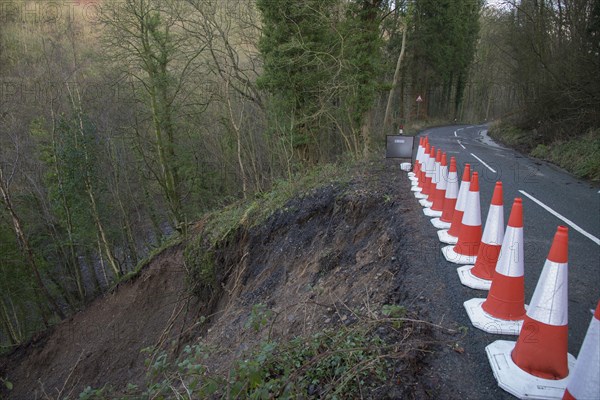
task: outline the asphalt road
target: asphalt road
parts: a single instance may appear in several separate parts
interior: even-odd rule
[[[524,244],[526,305],[531,298],[544,264],[557,226],[564,225],[569,228],[569,352],[577,357],[592,315],[590,310],[595,308],[600,297],[600,188],[578,179],[558,167],[528,157],[497,144],[487,137],[487,127],[483,125],[476,126],[458,125],[424,130],[419,136],[427,135],[431,144],[447,152],[449,162],[450,156],[456,156],[460,179],[465,162],[470,163],[472,170],[479,172],[482,222],[485,222],[495,182],[499,180],[503,182],[505,225],[508,220],[512,203],[515,197],[522,197],[524,206]],[[473,290],[473,297],[483,297],[486,293]],[[505,340],[515,340],[507,336]]]

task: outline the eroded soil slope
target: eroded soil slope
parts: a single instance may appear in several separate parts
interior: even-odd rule
[[[379,315],[384,304],[400,304],[410,311],[408,316],[417,321],[407,326],[407,352],[389,384],[370,394],[377,398],[448,398],[481,399],[508,397],[497,386],[485,359],[484,346],[495,338],[464,328],[468,323],[461,303],[472,296],[457,284],[455,267],[442,260],[434,231],[410,192],[407,177],[393,160],[381,160],[356,167],[350,183],[326,185],[289,202],[259,226],[240,229],[216,252],[222,291],[211,305],[197,304],[186,289],[182,245],[166,250],[152,261],[137,278],[120,286],[79,313],[1,361],[0,373],[14,383],[14,390],[2,395],[17,399],[61,398],[70,393],[73,398],[86,386],[100,387],[107,383],[119,389],[130,383],[143,384],[145,373],[143,348],[160,345],[175,354],[186,344],[200,339],[221,349],[207,362],[212,370],[225,372],[234,359],[249,350],[267,335],[282,340],[329,326],[350,325],[370,315]],[[244,328],[254,305],[261,303],[276,315],[270,329],[256,332]],[[202,324],[199,316],[207,317]]]

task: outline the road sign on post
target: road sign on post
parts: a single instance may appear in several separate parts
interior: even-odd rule
[[[417,106],[417,121],[419,118],[420,110],[420,106],[421,102],[423,102],[421,95],[418,95],[417,100],[416,98]]]

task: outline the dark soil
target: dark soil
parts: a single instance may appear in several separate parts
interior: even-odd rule
[[[0,361],[0,375],[14,383],[13,391],[1,393],[11,399],[74,398],[87,386],[100,387],[107,383],[117,388],[145,382],[144,347],[161,345],[177,353],[183,345],[200,339],[221,349],[208,363],[212,370],[226,371],[234,359],[249,350],[268,334],[279,340],[310,333],[322,328],[353,324],[363,316],[379,315],[383,304],[397,304],[405,306],[414,322],[407,342],[412,350],[398,363],[389,384],[372,393],[375,398],[475,399],[510,398],[496,385],[483,348],[497,338],[471,328],[462,303],[479,294],[460,285],[455,267],[443,260],[434,230],[409,190],[409,181],[395,161],[383,160],[359,166],[350,184],[327,185],[293,200],[259,226],[248,230],[242,229],[219,248],[216,254],[222,286],[220,297],[208,307],[196,303],[186,288],[181,245],[168,249],[155,258],[136,279],[121,285],[80,312]],[[255,332],[244,328],[253,306],[260,302],[276,315],[269,332]],[[201,314],[209,317],[202,326],[198,322]]]

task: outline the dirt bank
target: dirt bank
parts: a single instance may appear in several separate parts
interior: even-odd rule
[[[154,259],[136,279],[124,284],[46,334],[1,360],[0,374],[15,384],[13,390],[2,394],[14,399],[61,398],[70,393],[72,399],[86,386],[101,387],[108,383],[118,389],[130,383],[142,385],[146,379],[143,348],[162,344],[172,352],[180,351],[183,345],[201,340],[221,349],[205,362],[213,370],[226,371],[233,360],[248,351],[267,335],[281,341],[330,326],[349,325],[370,315],[379,315],[383,304],[403,305],[416,322],[406,327],[409,352],[393,373],[394,379],[369,395],[376,398],[451,398],[474,399],[509,398],[497,387],[485,357],[484,346],[497,338],[470,329],[462,304],[475,293],[460,286],[454,267],[442,260],[434,232],[408,188],[408,180],[395,161],[381,160],[354,168],[352,182],[326,185],[293,199],[259,226],[238,231],[219,251],[216,259],[223,279],[221,296],[209,311],[190,297],[186,288],[181,246],[168,249]],[[256,332],[244,328],[255,304],[265,304],[275,317],[269,329]],[[209,317],[202,324],[200,315]]]

